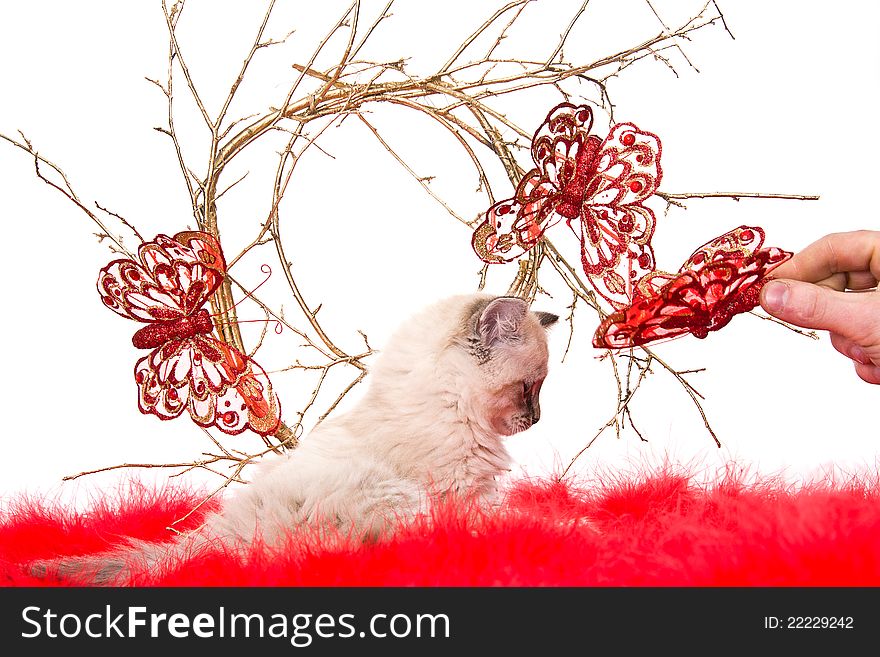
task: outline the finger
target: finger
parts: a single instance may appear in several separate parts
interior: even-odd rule
[[[831,333],[830,337],[832,345],[838,352],[857,363],[866,364],[873,364],[871,360],[863,348],[847,338],[836,333]]]
[[[853,293],[841,292],[804,282],[789,280],[772,280],[765,285],[761,293],[761,305],[767,312],[781,320],[806,328],[828,330],[865,347],[880,345],[880,295],[872,293]]]
[[[866,287],[875,287],[880,276],[880,231],[864,231],[830,234],[811,244],[774,270],[773,274],[774,278],[787,278],[814,283],[825,281],[838,274],[866,272],[874,282]],[[865,282],[862,276],[861,285]]]
[[[872,289],[877,287],[878,283],[878,279],[870,272],[851,272],[846,275],[846,289],[859,291]]]
[[[857,363],[855,365],[856,372],[860,378],[868,383],[880,385],[880,366]]]
[[[871,272],[849,272],[847,273],[838,273],[822,280],[812,282],[818,285],[839,291],[853,290],[854,291],[865,291],[874,289],[877,285],[877,281]],[[786,278],[785,276],[777,275],[775,269],[772,273],[772,278]]]

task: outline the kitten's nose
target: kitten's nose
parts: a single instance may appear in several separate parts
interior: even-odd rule
[[[534,385],[532,389],[526,390],[525,403],[527,413],[532,425],[538,422],[540,418],[540,407],[538,397],[534,390]]]
[[[540,420],[540,411],[539,396],[543,380],[542,378],[529,386],[525,391],[526,411],[527,409],[532,426]]]
[[[539,421],[540,417],[540,408],[536,401],[534,402],[531,409],[531,421],[533,425]]]

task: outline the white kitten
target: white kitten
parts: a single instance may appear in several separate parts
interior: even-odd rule
[[[526,303],[520,299],[479,294],[454,297],[437,303],[403,325],[382,352],[370,374],[367,393],[351,410],[317,426],[295,450],[268,459],[257,467],[251,483],[238,491],[197,533],[182,537],[170,546],[139,542],[113,553],[78,559],[64,559],[47,567],[60,575],[102,584],[118,583],[139,566],[152,567],[209,545],[246,546],[258,537],[270,546],[282,540],[290,528],[304,523],[327,524],[374,539],[397,519],[425,510],[428,498],[452,491],[489,499],[496,491],[496,480],[509,469],[510,459],[501,438],[527,429],[540,418],[538,394],[547,372],[548,353],[545,328],[558,321],[556,315],[529,311]]]

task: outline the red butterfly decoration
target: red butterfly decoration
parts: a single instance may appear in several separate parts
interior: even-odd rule
[[[630,303],[635,283],[655,267],[651,241],[656,222],[653,212],[642,204],[658,187],[662,174],[660,163],[661,145],[658,136],[640,130],[630,122],[614,125],[604,141],[590,133],[594,114],[589,106],[563,103],[551,110],[533,138],[531,152],[536,168],[528,172],[519,183],[514,197],[495,204],[488,210],[486,219],[476,228],[472,241],[473,248],[482,260],[489,263],[510,262],[531,249],[548,228],[563,220],[580,241],[583,270],[598,293],[617,309]]]
[[[153,414],[164,420],[176,418],[186,409],[193,420],[202,427],[215,426],[225,433],[238,434],[248,429],[262,435],[274,434],[280,423],[280,405],[265,371],[248,356],[212,336],[214,326],[208,311],[203,307],[223,280],[227,268],[219,242],[207,232],[180,232],[172,238],[160,234],[151,242],[145,242],[138,249],[140,264],[130,259],[116,259],[100,271],[97,286],[104,304],[119,315],[147,324],[133,335],[132,342],[138,349],[153,349],[135,365],[135,378],[139,391],[139,410],[145,414]]]
[[[770,271],[790,258],[792,253],[774,247],[762,248],[765,232],[759,227],[742,226],[712,240],[695,251],[675,275],[658,272],[647,275],[638,283],[632,304],[607,317],[599,326],[594,336],[593,345],[598,348],[615,349],[628,348],[690,334],[702,338],[726,325],[734,315],[751,310],[758,305],[760,292]]]

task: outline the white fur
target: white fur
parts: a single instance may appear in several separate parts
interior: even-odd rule
[[[375,362],[365,395],[350,411],[321,423],[291,452],[268,458],[255,469],[251,483],[238,490],[196,535],[181,538],[173,549],[136,544],[140,565],[154,565],[216,541],[230,547],[248,545],[257,537],[271,545],[282,539],[290,529],[304,523],[324,523],[371,538],[381,534],[393,520],[420,512],[430,497],[452,491],[489,499],[495,492],[497,479],[510,468],[510,457],[502,442],[503,437],[532,425],[515,404],[524,382],[542,381],[547,371],[547,348],[545,332],[536,315],[515,304],[502,304],[497,326],[490,327],[491,345],[486,345],[476,325],[493,296],[465,295],[441,301],[402,325]],[[91,573],[108,568],[107,560],[82,569]],[[106,582],[115,581],[109,573],[100,577]]]
[[[270,544],[291,527],[323,518],[339,527],[380,533],[388,520],[417,512],[430,495],[451,491],[489,497],[495,492],[497,479],[510,468],[510,458],[492,417],[492,398],[488,391],[509,380],[521,381],[525,371],[541,378],[546,374],[547,349],[544,331],[532,316],[527,327],[502,326],[504,330],[528,329],[520,345],[502,345],[507,352],[481,365],[469,351],[464,339],[470,330],[468,310],[491,296],[467,295],[444,300],[411,319],[397,331],[371,371],[369,389],[356,406],[346,413],[322,423],[294,450],[259,466],[250,485],[243,488],[208,525],[214,533],[249,539],[257,532]]]

